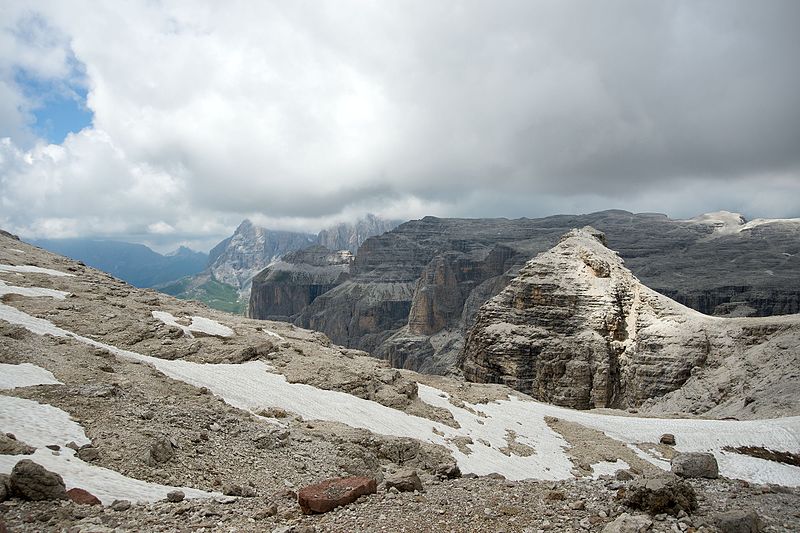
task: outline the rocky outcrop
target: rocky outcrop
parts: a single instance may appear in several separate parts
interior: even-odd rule
[[[559,237],[572,228],[589,224],[605,232],[611,247],[619,252],[628,267],[647,285],[705,313],[721,316],[762,316],[800,312],[800,225],[792,221],[762,221],[746,223],[739,217],[727,217],[725,226],[714,217],[672,221],[664,215],[606,211],[580,216],[563,215],[538,219],[442,219],[431,217],[408,222],[387,233],[366,240],[357,253],[348,280],[314,299],[294,320],[297,325],[320,329],[335,342],[370,351],[395,366],[434,374],[453,371],[480,306],[503,289],[527,260],[557,244]]]
[[[286,254],[281,261],[274,263],[259,273],[253,280],[248,312],[248,316],[272,320],[292,321],[310,304],[319,296],[334,288],[348,278],[353,256],[348,250],[334,252],[318,244],[306,249]]]
[[[314,235],[285,231],[276,231],[257,226],[245,219],[237,228],[232,236],[222,241],[209,252],[209,269],[217,281],[239,288],[247,286],[252,278],[269,264],[288,252],[297,250],[310,246],[314,241]]]
[[[473,381],[505,384],[547,402],[579,409],[602,407],[625,408],[639,406],[667,410],[692,403],[695,413],[728,409],[739,413],[745,406],[746,391],[753,390],[764,400],[761,390],[781,388],[781,372],[755,361],[767,356],[774,366],[787,369],[797,364],[798,355],[790,348],[800,337],[800,317],[726,319],[709,317],[683,306],[642,284],[625,266],[620,256],[605,246],[605,235],[592,228],[570,231],[557,246],[529,261],[503,291],[481,307],[466,344],[462,366],[466,378]]]
[[[372,214],[367,215],[353,223],[343,222],[322,230],[318,233],[316,243],[331,250],[347,250],[354,254],[363,243],[370,237],[382,234],[391,230],[401,223],[397,221],[387,220]]]

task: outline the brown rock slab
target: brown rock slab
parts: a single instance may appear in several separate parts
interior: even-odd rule
[[[72,501],[78,504],[89,505],[102,505],[101,501],[95,496],[89,492],[84,489],[79,488],[75,487],[66,491],[68,497]]]
[[[324,513],[343,505],[351,503],[363,495],[377,493],[377,481],[373,478],[356,476],[343,478],[329,479],[317,484],[308,486],[300,490],[297,498],[303,514]]]

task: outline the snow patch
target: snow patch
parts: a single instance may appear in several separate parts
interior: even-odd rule
[[[23,387],[45,384],[61,384],[50,371],[35,365],[29,363],[15,364],[10,364],[0,363],[0,389],[5,390]]]
[[[592,479],[598,479],[603,476],[609,475],[613,475],[618,471],[627,469],[631,466],[626,462],[618,458],[615,462],[605,461],[601,461],[591,465],[592,471]]]
[[[79,445],[90,443],[82,427],[71,419],[67,413],[60,409],[30,400],[0,395],[0,427],[14,434],[19,440],[38,449],[31,455],[0,455],[0,472],[9,474],[17,462],[23,459],[30,459],[47,469],[62,475],[67,489],[78,487],[87,490],[100,499],[107,506],[117,499],[127,499],[133,502],[144,503],[163,500],[168,492],[177,488],[129,478],[115,471],[89,464],[77,458],[73,450],[64,446],[71,441]],[[179,487],[188,498],[211,498],[222,495],[185,487]],[[44,446],[54,444],[61,446],[60,452],[53,452]]]
[[[234,335],[234,331],[230,328],[210,319],[198,316],[191,316],[191,323],[187,326],[179,323],[176,317],[170,313],[162,311],[152,311],[152,316],[167,325],[174,326],[182,329],[186,336],[193,337],[193,333],[198,333],[212,336],[225,337],[230,337]]]
[[[73,277],[76,275],[51,269],[28,265],[19,266],[0,264],[0,272],[32,273],[44,274],[53,276],[66,277]]]
[[[545,417],[552,416],[578,423],[626,444],[642,458],[663,469],[669,469],[667,461],[636,448],[635,443],[655,443],[665,431],[676,435],[678,452],[709,451],[718,458],[721,475],[761,483],[776,483],[789,486],[800,486],[800,468],[722,451],[725,446],[762,446],[770,449],[800,453],[800,417],[788,417],[774,420],[732,421],[690,419],[655,419],[608,415],[573,410],[511,396],[507,400],[457,407],[451,404],[447,394],[435,388],[419,384],[419,397],[426,403],[449,410],[461,426],[457,429],[337,391],[322,390],[305,384],[289,384],[283,375],[271,373],[269,366],[259,361],[237,364],[202,364],[179,360],[164,360],[121,349],[66,331],[43,319],[36,318],[0,302],[0,319],[24,326],[34,333],[67,336],[96,347],[104,348],[121,357],[148,363],[166,375],[198,387],[204,386],[235,407],[253,412],[269,407],[279,407],[296,412],[304,418],[334,421],[386,435],[414,438],[445,446],[450,450],[463,472],[481,474],[497,472],[511,479],[570,479],[573,466],[565,451],[570,445],[546,424]],[[505,455],[498,450],[507,445],[506,436],[509,430],[515,431],[517,441],[533,448],[535,453],[526,457]],[[459,437],[469,437],[472,442],[466,455],[453,442]],[[611,465],[599,464],[595,467],[602,472],[611,469]]]
[[[69,294],[68,292],[51,289],[35,287],[21,287],[9,285],[2,280],[0,280],[0,297],[1,297],[7,294],[15,294],[28,297],[49,297],[57,299],[65,299]]]

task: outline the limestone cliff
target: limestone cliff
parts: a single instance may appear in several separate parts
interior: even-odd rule
[[[320,245],[316,245],[305,249],[288,253],[279,261],[272,264],[257,275],[252,281],[251,297],[249,303],[248,315],[266,319],[291,321],[320,295],[325,293],[344,281],[348,276],[353,257],[349,251],[345,250],[334,252]]]
[[[446,373],[454,370],[479,307],[506,286],[526,261],[556,244],[560,236],[572,228],[591,225],[605,232],[611,246],[621,254],[629,268],[648,286],[704,313],[725,316],[762,316],[800,312],[800,225],[793,221],[745,221],[737,215],[721,226],[716,216],[687,220],[673,220],[663,215],[614,210],[582,215],[562,215],[536,219],[446,219],[429,217],[404,223],[390,232],[367,239],[356,254],[349,279],[313,300],[294,320],[297,325],[321,330],[338,343],[367,350],[399,367],[431,373]]]
[[[643,285],[625,266],[622,259],[605,245],[605,235],[592,228],[569,231],[556,246],[527,262],[507,287],[481,307],[466,343],[462,365],[465,377],[471,381],[503,383],[546,402],[581,409],[600,407],[630,408],[642,406],[657,413],[684,408],[696,413],[734,413],[740,417],[761,410],[781,413],[781,402],[785,402],[786,374],[799,363],[800,317],[795,315],[765,318],[721,318],[707,316],[686,307]],[[795,395],[798,379],[790,379]],[[757,364],[758,360],[770,360],[769,364]]]

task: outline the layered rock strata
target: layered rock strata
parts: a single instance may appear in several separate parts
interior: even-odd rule
[[[466,344],[462,364],[466,379],[479,382],[503,383],[549,403],[581,409],[600,407],[630,408],[644,406],[659,413],[686,407],[695,413],[742,411],[758,396],[761,402],[781,401],[784,374],[800,362],[796,348],[800,342],[800,317],[740,318],[709,317],[686,307],[643,285],[625,266],[618,254],[605,246],[605,235],[592,228],[570,231],[556,246],[527,263],[507,287],[481,307]],[[767,358],[772,364],[759,363]]]

